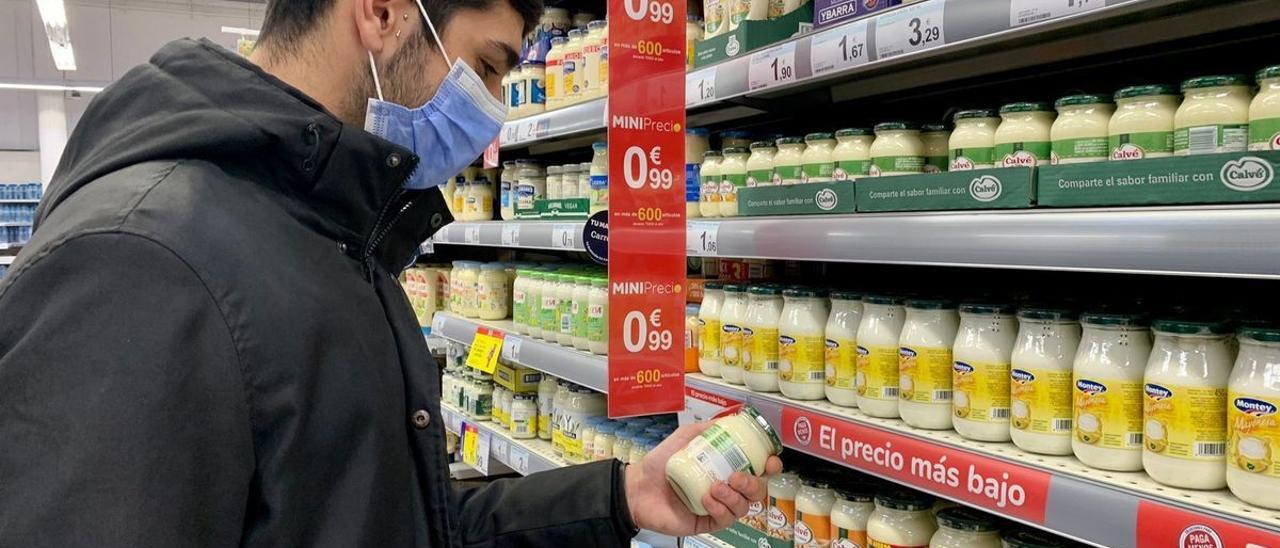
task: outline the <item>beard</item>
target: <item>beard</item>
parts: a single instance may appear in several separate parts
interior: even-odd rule
[[[438,55],[420,30],[405,41],[404,45],[395,52],[379,73],[380,82],[382,86],[383,100],[410,108],[419,108],[434,96],[438,83],[428,86],[423,82],[424,68],[429,66],[427,62],[430,55]],[[377,88],[370,70],[366,68],[358,70],[354,79],[355,83],[342,103],[342,112],[338,115],[344,122],[360,127],[364,127],[366,110],[369,98],[377,98]]]

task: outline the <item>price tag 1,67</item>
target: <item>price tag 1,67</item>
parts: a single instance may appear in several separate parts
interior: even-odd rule
[[[944,24],[944,16],[946,0],[927,0],[927,1],[890,11],[875,18],[876,27],[875,32],[877,59],[885,59],[941,46],[946,43]]]
[[[797,81],[795,62],[795,42],[789,42],[784,44],[756,52],[751,56],[749,64],[749,90],[753,91]]]
[[[689,255],[693,256],[714,257],[719,255],[718,248],[718,230],[721,223],[715,222],[703,222],[691,221],[687,223],[686,250]]]
[[[818,34],[812,39],[811,60],[811,71],[816,76],[829,72],[843,70],[865,64],[869,61],[870,53],[867,47],[867,20],[850,23]]]
[[[718,68],[713,66],[690,73],[686,78],[685,103],[687,108],[716,100],[715,80]]]
[[[466,365],[485,373],[491,374],[495,371],[498,358],[502,350],[504,333],[483,327],[478,327],[471,344],[471,348],[466,360]]]
[[[581,227],[571,224],[557,224],[552,227],[552,235],[551,247],[557,249],[575,249],[575,234],[581,231]]]

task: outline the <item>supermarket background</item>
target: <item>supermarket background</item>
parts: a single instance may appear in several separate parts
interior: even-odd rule
[[[604,458],[639,459],[676,426],[745,403],[759,410],[782,439],[787,473],[770,480],[770,499],[728,531],[678,540],[644,533],[637,542],[666,546],[1064,546],[1280,546],[1280,332],[1275,327],[1280,185],[1273,183],[1280,153],[1280,67],[1280,4],[1272,0],[989,0],[704,2],[689,3],[684,165],[651,180],[686,183],[688,309],[654,344],[684,346],[686,407],[678,414],[607,420],[609,297],[608,272],[587,253],[587,216],[607,208],[610,185],[620,181],[608,168],[608,35],[603,2],[570,2],[549,9],[504,89],[510,109],[495,167],[471,167],[443,187],[457,221],[434,236],[401,280],[445,375],[443,404],[458,481],[486,481]],[[41,9],[58,1],[0,0],[0,21],[14,23],[1,39],[0,111],[0,269],[30,236],[31,217],[62,147],[92,94],[175,37],[198,36],[247,52],[262,16],[261,2],[68,1],[62,18]],[[491,375],[472,367],[488,349],[500,354]]]

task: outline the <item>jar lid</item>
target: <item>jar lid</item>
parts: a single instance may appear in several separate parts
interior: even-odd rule
[[[904,302],[904,298],[900,296],[881,294],[864,294],[861,300],[866,304],[889,305],[900,305]]]
[[[758,141],[752,142],[749,146],[751,150],[766,148],[776,148],[773,141],[767,140],[763,141]]]
[[[716,280],[706,280],[703,285],[705,290],[718,290],[723,289],[724,285],[723,282]]]
[[[870,128],[844,128],[835,132],[835,137],[864,136],[869,136],[875,134]]]
[[[485,263],[480,265],[481,270],[486,271],[501,271],[505,269],[505,265],[498,263]]]
[[[559,165],[551,165],[546,167],[546,172],[548,175],[555,174],[561,174],[563,170],[563,166]]]
[[[802,474],[800,477],[800,481],[803,486],[819,489],[829,489],[830,487],[824,476],[814,475],[806,475]]]
[[[569,39],[578,38],[582,38],[585,34],[585,29],[577,28],[573,28],[568,31],[567,35]]]
[[[877,133],[884,131],[901,130],[918,130],[920,126],[914,122],[902,121],[895,122],[885,122],[879,123],[874,126],[874,131]]]
[[[997,110],[992,109],[968,109],[954,113],[953,120],[983,118],[994,118],[998,116]]]
[[[750,152],[748,148],[742,147],[728,147],[723,150],[723,154],[727,155],[734,154],[749,154]]]
[[[838,498],[854,502],[874,502],[875,486],[867,484],[856,483],[839,486],[835,489]]]
[[[1017,317],[1021,318],[1035,320],[1075,320],[1076,314],[1073,310],[1063,307],[1056,307],[1044,305],[1031,305],[1019,309]]]
[[[568,41],[567,37],[560,36],[556,36],[551,38],[550,42],[553,46],[566,44]]]
[[[697,127],[691,127],[686,129],[686,134],[701,137],[709,137],[710,133],[709,129],[705,128]]]
[[[794,136],[789,136],[776,139],[776,145],[790,145],[803,144],[804,142],[803,137]]]
[[[536,400],[538,394],[532,393],[514,393],[514,397],[517,399],[528,400]]]
[[[1247,338],[1264,342],[1280,342],[1280,325],[1269,324],[1265,323],[1252,323],[1239,329],[1238,335],[1243,338]]]
[[[763,295],[768,296],[779,295],[783,292],[779,286],[772,284],[761,284],[759,285],[753,285],[748,288],[747,292],[752,295]]]
[[[1178,319],[1163,318],[1153,321],[1152,326],[1153,331],[1182,335],[1218,335],[1231,333],[1230,327],[1226,322],[1211,320],[1177,318]]]
[[[740,284],[727,284],[727,283],[722,286],[723,291],[731,293],[740,293],[746,291],[746,287]]]
[[[1003,532],[1001,538],[1007,548],[1061,548],[1074,545],[1074,543],[1052,535],[1031,529],[1019,528]]]
[[[1146,327],[1148,324],[1147,320],[1143,315],[1134,313],[1111,312],[1103,311],[1088,311],[1081,315],[1081,322],[1086,324],[1100,326],[1135,327]]]
[[[832,300],[861,301],[864,295],[861,292],[849,290],[833,290],[829,293]]]
[[[805,135],[804,140],[807,142],[813,141],[828,140],[833,140],[833,136],[832,133],[824,132],[813,132]]]
[[[1017,102],[1004,105],[999,109],[999,114],[1030,112],[1037,112],[1041,111],[1050,112],[1054,109],[1048,102]]]
[[[944,132],[948,131],[948,127],[944,124],[934,123],[924,124],[920,127],[922,131],[927,133],[934,132]]]
[[[1255,78],[1259,81],[1266,79],[1280,78],[1280,65],[1274,65],[1272,66],[1266,67],[1258,71]]]
[[[607,28],[607,20],[594,20],[589,22],[587,28],[590,30],[595,30]]]
[[[526,168],[531,167],[540,167],[540,163],[536,160],[530,159],[517,159],[516,162],[517,167],[522,167]]]
[[[1189,79],[1184,81],[1181,85],[1182,90],[1216,87],[1231,86],[1249,86],[1251,83],[1246,75],[1238,74],[1231,74],[1229,75],[1219,75],[1203,76]]]
[[[943,508],[936,514],[939,525],[953,529],[964,531],[979,532],[989,532],[998,530],[996,524],[990,516],[982,512],[961,506]]]
[[[704,152],[704,162],[706,158],[719,158],[722,156],[720,151],[716,150],[708,150]]]
[[[1104,95],[1094,94],[1080,94],[1061,97],[1055,103],[1055,107],[1074,106],[1093,104],[1109,104],[1113,102],[1111,98]]]
[[[579,164],[566,164],[561,166],[563,174],[574,173],[579,172]]]
[[[730,130],[728,131],[724,131],[720,133],[721,139],[727,138],[734,139],[748,139],[751,137],[751,133],[747,131],[741,130]]]
[[[782,292],[782,294],[787,297],[827,297],[827,290],[819,288],[806,287],[802,286],[793,286],[785,288]]]
[[[877,493],[874,499],[877,505],[896,510],[915,511],[924,511],[932,509],[933,499],[929,495],[908,489],[891,489]]]
[[[1179,95],[1178,89],[1172,85],[1164,84],[1153,84],[1151,85],[1142,85],[1125,87],[1115,92],[1114,97],[1117,100],[1127,98],[1150,96],[1173,95]]]
[[[754,421],[765,433],[771,446],[771,455],[776,455],[781,453],[783,449],[781,441],[773,428],[760,414],[754,407],[744,405],[739,412],[747,416]]]
[[[951,309],[955,307],[955,302],[949,299],[941,298],[910,298],[905,301],[905,306],[908,308],[931,310]]]

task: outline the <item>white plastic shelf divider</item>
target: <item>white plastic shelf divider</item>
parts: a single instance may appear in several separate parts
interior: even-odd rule
[[[490,221],[486,222],[454,222],[440,229],[432,238],[432,243],[440,245],[444,244],[510,248],[573,251],[586,252],[581,239],[585,221]]]
[[[509,432],[490,421],[476,421],[468,417],[458,409],[442,403],[441,414],[445,422],[445,429],[460,436],[460,424],[464,422],[475,425],[477,429],[486,432],[490,435],[490,458],[496,460],[520,474],[525,475],[568,466],[568,462],[554,454],[551,443],[540,439],[519,440],[512,438]]]
[[[863,447],[851,445],[865,440],[847,438],[822,426],[834,422],[852,425],[853,429],[875,434],[877,439],[865,438],[878,452],[884,439],[904,454],[923,443],[951,456],[952,463],[973,457],[994,462],[1013,478],[1010,483],[1026,475],[1048,475],[1048,482],[1038,489],[1027,483],[1027,498],[1044,497],[1044,520],[1013,519],[1089,543],[1112,548],[1137,547],[1139,535],[1151,533],[1139,528],[1139,505],[1146,504],[1176,509],[1261,531],[1272,542],[1258,545],[1280,545],[1280,513],[1243,503],[1226,491],[1194,491],[1162,486],[1141,473],[1111,472],[1088,468],[1073,457],[1057,457],[1025,453],[1010,443],[988,443],[966,440],[953,431],[932,431],[911,427],[896,419],[879,419],[824,401],[795,401],[776,394],[757,393],[699,373],[686,375],[686,387],[755,406],[775,426],[788,449],[799,451],[938,495],[955,499],[930,480],[917,477],[904,480],[882,474],[873,467],[856,465]],[[959,499],[963,503],[1011,518],[1010,508]],[[854,447],[854,455],[833,459],[822,445],[831,444],[838,450]],[[907,473],[912,473],[913,455],[906,455]],[[797,441],[808,438],[808,445]]]
[[[465,318],[446,312],[437,312],[433,320],[432,333],[450,340],[469,345],[480,326],[504,332],[502,356],[506,360],[548,373],[603,393],[607,391],[607,361],[605,357],[564,347],[553,343],[518,334],[513,323],[507,320],[499,321],[488,321]]]

